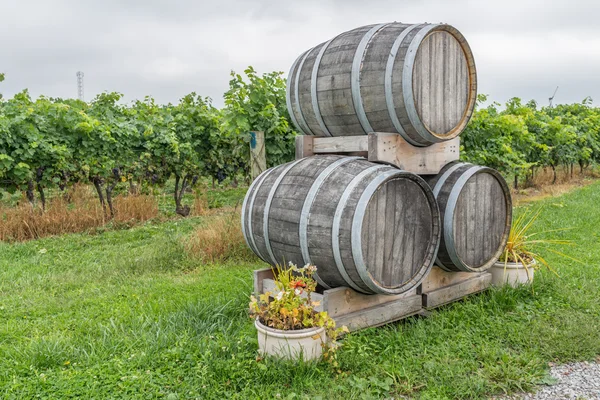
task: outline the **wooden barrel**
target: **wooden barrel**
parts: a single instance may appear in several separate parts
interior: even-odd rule
[[[509,188],[503,177],[493,169],[460,162],[452,162],[445,166],[437,176],[426,179],[432,188],[440,209],[442,226],[442,238],[436,262],[439,267],[448,271],[482,272],[490,268],[499,257],[507,242],[512,220],[512,202]]]
[[[373,132],[395,132],[401,134],[410,144],[424,146],[454,138],[463,131],[473,112],[476,99],[476,71],[472,52],[463,35],[449,24],[416,24],[388,23],[361,27],[344,33],[303,53],[293,64],[288,76],[287,103],[291,118],[296,127],[305,135],[334,136],[364,135]]]
[[[323,155],[306,158],[272,168],[261,174],[249,188],[242,207],[242,229],[248,245],[258,256],[271,265],[286,265],[290,261],[300,266],[310,263],[317,266],[317,281],[325,288],[347,286],[364,293],[400,294],[419,284],[433,266],[441,232],[438,209],[432,191],[424,180],[417,175],[388,166],[371,163],[359,157],[346,157],[335,155]]]

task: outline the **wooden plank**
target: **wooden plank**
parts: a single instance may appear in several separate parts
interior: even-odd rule
[[[459,159],[460,139],[457,137],[451,140],[439,143],[426,147],[419,147],[413,146],[404,140],[400,135],[393,133],[374,132],[369,134],[368,147],[368,160],[374,162],[379,162],[391,164],[413,173],[425,175],[436,174],[448,163]]]
[[[253,180],[266,170],[266,155],[264,133],[263,131],[250,131],[251,136],[250,143],[250,167],[251,177]]]
[[[421,289],[422,293],[430,292],[439,288],[450,286],[481,275],[486,273],[464,272],[447,272],[436,266],[434,266],[421,284]]]
[[[416,288],[399,295],[368,295],[357,292],[350,288],[344,287],[331,289],[323,291],[323,309],[327,311],[331,317],[337,317],[384,304],[395,302],[398,300],[417,296]]]
[[[254,283],[254,294],[257,295],[264,293],[263,282],[266,279],[274,279],[273,269],[269,268],[262,269],[253,271]]]
[[[425,175],[438,174],[442,167],[450,162],[459,159],[460,140],[458,137],[451,140],[426,147],[418,147],[410,145],[399,134],[377,132],[364,136],[317,137],[309,136],[296,136],[296,159],[311,156],[315,154],[361,153],[368,152],[368,161],[390,164],[413,173]]]
[[[398,299],[392,302],[386,303],[373,307],[335,317],[333,317],[338,327],[345,326],[351,331],[355,331],[363,328],[380,326],[392,322],[414,315],[422,311],[422,300],[420,296],[415,295]]]
[[[365,134],[360,136],[351,136],[329,137],[314,137],[312,149],[313,154],[341,153],[362,152],[368,151],[368,138]]]
[[[295,137],[295,158],[296,160],[314,155],[313,150],[313,142],[314,136],[303,135],[299,135]]]
[[[476,276],[455,284],[427,292],[423,292],[422,297],[423,307],[428,308],[437,307],[462,298],[470,294],[476,293],[488,288],[491,284],[491,273],[483,273],[482,275]]]

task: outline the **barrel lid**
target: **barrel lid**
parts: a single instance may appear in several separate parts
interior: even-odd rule
[[[455,254],[462,263],[474,271],[487,269],[500,255],[504,247],[510,228],[512,218],[510,193],[504,178],[496,171],[489,168],[474,166],[465,172],[463,176],[467,175],[469,170],[474,172],[466,181],[460,189],[453,212],[452,227]]]
[[[415,106],[418,115],[425,128],[435,136],[447,139],[455,136],[463,130],[472,113],[475,101],[476,93],[475,68],[473,56],[463,36],[453,27],[446,25],[441,25],[431,30],[421,41],[417,50],[413,66],[412,83]]]
[[[361,241],[362,260],[371,280],[389,294],[400,293],[409,290],[421,282],[432,266],[439,241],[440,230],[439,213],[431,190],[423,180],[415,175],[404,171],[393,176],[378,186],[370,198],[366,207],[362,218]]]

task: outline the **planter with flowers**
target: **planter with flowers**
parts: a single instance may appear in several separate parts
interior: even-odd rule
[[[541,210],[539,210],[533,214],[525,212],[513,221],[507,244],[499,260],[494,264],[490,270],[492,277],[492,284],[499,286],[510,285],[514,287],[521,284],[533,283],[534,273],[543,266],[556,274],[546,261],[537,251],[538,245],[559,244],[569,245],[573,242],[565,240],[540,239],[535,236],[542,234],[557,231],[559,230],[531,233],[530,231],[533,224],[540,214]],[[565,257],[570,258],[564,254],[548,247],[547,250]]]
[[[313,277],[317,267],[310,265],[300,268],[290,263],[289,268],[285,269],[278,266],[274,272],[277,292],[260,294],[259,299],[251,295],[250,308],[251,317],[255,319],[255,323],[258,333],[259,352],[264,355],[268,355],[284,359],[303,359],[307,361],[320,359],[324,355],[330,358],[333,349],[332,344],[340,331],[348,331],[344,328],[336,329],[334,320],[325,312],[319,312],[314,309],[320,304],[311,300],[311,294],[315,291],[317,284]]]

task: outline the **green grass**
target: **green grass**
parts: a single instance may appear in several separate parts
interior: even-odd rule
[[[576,245],[563,250],[583,263],[576,262],[543,252],[562,277],[543,272],[536,276],[535,294],[528,288],[491,290],[434,311],[429,318],[414,318],[348,335],[339,353],[341,375],[326,364],[294,364],[256,359],[256,333],[246,311],[252,284],[251,271],[264,265],[254,259],[219,265],[199,265],[186,256],[180,243],[203,219],[172,220],[161,224],[147,224],[128,230],[103,232],[97,235],[70,235],[11,245],[0,243],[0,398],[180,398],[377,398],[404,395],[427,399],[454,398],[483,398],[495,394],[534,389],[534,385],[548,382],[547,363],[594,359],[600,352],[600,182],[560,197],[546,200],[528,207],[546,206],[535,226],[541,230],[573,227],[555,235],[575,240]]]

